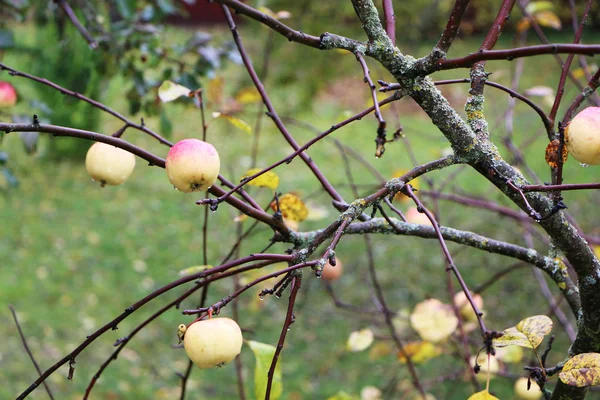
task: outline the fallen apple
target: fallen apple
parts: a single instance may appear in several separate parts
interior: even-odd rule
[[[96,142],[91,146],[86,155],[86,159],[85,163],[88,174],[96,181],[100,182],[102,186],[107,185],[119,185],[125,182],[132,173],[135,166],[135,155],[120,148],[101,142]]]
[[[192,323],[185,331],[183,339],[185,351],[189,358],[200,368],[207,368],[222,367],[234,359],[241,351],[243,340],[241,329],[235,321],[229,318],[212,318]],[[182,330],[178,327],[178,332]]]
[[[578,161],[583,164],[595,165],[600,164],[600,107],[588,107],[576,115],[569,124],[565,131],[565,143],[570,154]]]
[[[178,190],[186,193],[206,190],[212,186],[218,178],[220,167],[220,158],[214,146],[206,142],[196,139],[186,139],[176,143],[169,151],[166,160],[166,170],[169,180]]]

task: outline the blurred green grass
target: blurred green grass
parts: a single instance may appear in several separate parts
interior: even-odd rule
[[[0,336],[6,339],[0,346],[0,398],[13,398],[35,379],[35,372],[23,349],[6,305],[15,306],[32,350],[43,370],[74,348],[91,333],[147,293],[177,278],[179,270],[202,263],[202,208],[193,203],[201,196],[177,193],[168,183],[163,170],[139,163],[126,185],[101,189],[89,179],[81,162],[54,162],[24,155],[16,133],[5,136],[2,146],[10,152],[12,166],[22,185],[0,193],[0,306]],[[356,394],[367,384],[383,388],[391,382],[409,379],[407,370],[390,354],[372,361],[368,352],[348,353],[344,349],[349,332],[372,325],[387,337],[383,323],[336,309],[323,291],[323,283],[307,273],[299,297],[296,317],[283,350],[284,399],[314,398],[324,399],[341,390]],[[308,122],[321,130],[343,119],[348,105],[335,102],[330,94],[339,78],[349,77],[362,84],[362,73],[353,56],[305,49],[277,38],[273,68],[266,85],[280,114]],[[179,380],[175,373],[184,371],[187,360],[182,350],[174,349],[176,325],[187,320],[175,310],[166,313],[136,336],[98,382],[91,398],[118,399],[178,398]],[[405,237],[375,236],[377,271],[391,309],[408,309],[429,296],[447,301],[445,267],[437,242]],[[549,306],[540,294],[530,269],[522,268],[484,292],[487,321],[494,330],[510,326],[527,316],[547,313]],[[67,367],[63,367],[48,380],[58,398],[79,399],[92,375],[113,350],[112,343],[180,293],[182,288],[153,301],[98,340],[78,356],[74,381],[66,381]],[[383,158],[373,159],[376,122],[371,115],[333,134],[357,151],[387,178],[397,169],[412,167],[404,142],[390,143]],[[372,290],[368,284],[364,244],[360,237],[344,237],[336,252],[346,267],[344,277],[332,285],[343,301],[371,306]],[[241,299],[240,325],[252,331],[247,338],[275,345],[285,313],[287,296],[256,301],[257,291],[248,291]],[[438,207],[444,224],[525,245],[520,227],[493,214],[441,202]],[[405,98],[397,106],[406,137],[419,163],[436,159],[449,145],[424,116]],[[209,138],[221,153],[224,174],[234,182],[249,168],[252,137],[219,121],[210,123]],[[276,169],[281,179],[280,192],[294,191],[331,210],[327,219],[302,223],[301,230],[317,229],[336,218],[325,194],[300,160]],[[544,179],[549,180],[544,158],[545,140],[537,116],[522,104],[516,104],[515,141],[518,147],[536,137],[525,153],[528,164]],[[449,245],[468,284],[474,286],[512,263],[511,259]],[[235,373],[232,365],[219,371],[194,371],[189,386],[190,398],[235,399]],[[235,211],[224,205],[210,215],[208,261],[216,265],[236,239]],[[322,141],[308,152],[346,199],[352,199],[340,155],[331,141]],[[175,103],[165,106],[174,124],[173,140],[202,135],[198,110]],[[597,214],[589,215],[590,205],[598,203],[598,194],[567,192],[564,199],[587,233],[597,233]],[[467,169],[454,179],[450,187],[512,207],[494,188]],[[264,119],[259,167],[267,165],[292,152],[270,122]],[[527,64],[521,88],[554,84],[558,68],[548,56]],[[507,101],[506,94],[487,89],[486,111],[493,137],[499,144],[504,132],[502,115]],[[461,368],[457,359],[447,355],[417,367],[423,381]],[[461,379],[442,383],[430,390],[439,399],[466,399],[473,389]],[[595,171],[570,160],[564,172],[568,182],[597,181]],[[126,110],[122,80],[115,78],[105,90],[105,101],[117,110]],[[227,77],[226,89],[231,94],[249,85],[242,66],[232,66],[222,74]],[[137,131],[127,131],[125,138],[164,157],[167,149]],[[242,255],[263,249],[271,234],[263,227],[242,246]],[[489,62],[487,70],[495,72],[491,79],[509,85],[512,63]],[[563,358],[568,344],[555,319],[557,340],[550,357],[553,363]],[[512,381],[497,377],[491,386],[499,398],[512,398]],[[229,281],[210,286],[209,304],[231,292],[233,283]],[[467,95],[468,84],[444,88],[460,109]],[[254,360],[246,347],[241,354],[250,395]],[[351,167],[357,183],[370,184],[375,181],[358,164]],[[453,54],[478,47],[478,38],[456,42]],[[104,115],[101,130],[108,135],[120,127],[119,122]],[[302,144],[312,137],[312,133],[292,126],[293,136]],[[430,174],[435,183],[445,180],[458,166]],[[370,98],[365,86],[351,103],[367,106]],[[435,74],[434,78],[468,77],[468,70]],[[374,79],[391,80],[377,65],[370,65]],[[27,70],[18,58],[6,54],[5,63]],[[253,189],[262,205],[267,203],[272,193]],[[21,93],[32,93],[28,81],[14,80]],[[247,43],[251,54],[260,55],[260,39]],[[192,296],[181,308],[195,307],[199,296]],[[256,107],[250,107],[243,117],[252,123]],[[42,388],[38,388],[30,398],[46,398]],[[157,128],[158,119],[150,118],[145,123]],[[60,140],[44,136],[41,153],[50,140]],[[278,243],[271,251],[284,251],[286,246]],[[570,85],[565,100],[577,93]],[[404,339],[416,339],[415,333],[405,332]],[[425,47],[412,50],[420,56],[426,53]],[[519,366],[510,366],[511,372],[522,373]],[[395,127],[389,108],[385,115]],[[546,252],[546,247],[537,243],[537,249]]]

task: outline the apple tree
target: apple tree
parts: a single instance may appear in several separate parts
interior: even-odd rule
[[[570,2],[572,33],[570,43],[552,43],[545,32],[562,25],[550,1],[500,1],[479,48],[452,54],[462,21],[469,13],[470,0],[452,1],[437,43],[432,42],[428,54],[420,57],[408,55],[397,40],[408,27],[396,25],[394,1],[349,0],[344,7],[352,7],[354,22],[362,27],[363,37],[349,37],[330,32],[306,33],[295,26],[304,23],[288,13],[237,0],[216,0],[228,25],[233,45],[216,53],[240,61],[255,89],[245,93],[262,103],[259,119],[268,118],[288,145],[288,154],[265,167],[257,167],[260,128],[252,128],[238,110],[213,110],[212,116],[253,134],[254,146],[247,150],[253,165],[240,179],[223,169],[225,152],[211,145],[203,81],[209,52],[193,61],[193,70],[183,68],[189,49],[203,46],[197,41],[174,54],[165,52],[157,38],[146,43],[143,19],[170,12],[171,2],[116,2],[116,9],[94,8],[81,2],[58,0],[53,10],[75,27],[79,38],[112,63],[134,50],[157,61],[147,67],[132,61],[125,67],[135,85],[128,94],[131,114],[155,112],[175,99],[185,99],[198,110],[198,130],[176,144],[164,136],[168,124],[156,129],[83,94],[0,61],[1,79],[17,86],[20,79],[31,80],[92,106],[120,120],[123,126],[112,135],[44,122],[41,113],[24,122],[0,121],[3,133],[32,132],[96,142],[87,154],[86,166],[93,179],[112,186],[124,183],[133,169],[133,156],[148,163],[150,168],[166,168],[165,185],[172,184],[204,213],[204,240],[206,246],[208,213],[236,209],[239,233],[230,252],[214,266],[207,260],[130,305],[49,367],[17,397],[23,400],[63,365],[69,365],[69,378],[75,377],[75,360],[89,345],[143,307],[154,307],[157,311],[123,339],[90,380],[84,398],[88,398],[106,368],[137,333],[164,313],[180,313],[176,307],[194,293],[203,293],[199,307],[182,311],[189,321],[175,329],[191,361],[182,379],[182,399],[193,362],[202,369],[234,360],[243,342],[236,322],[217,315],[229,307],[243,307],[237,300],[251,296],[288,298],[277,346],[251,341],[246,342],[261,362],[256,368],[257,397],[280,398],[282,391],[281,355],[285,353],[291,323],[302,323],[293,314],[307,280],[321,278],[336,307],[382,320],[397,357],[410,376],[411,385],[403,393],[426,399],[443,379],[466,379],[472,386],[473,399],[494,399],[491,374],[500,374],[497,361],[526,363],[514,355],[526,348],[535,360],[520,376],[512,376],[523,393],[524,377],[529,379],[523,395],[549,399],[583,399],[600,381],[600,262],[594,252],[600,238],[582,229],[576,218],[593,209],[569,211],[563,192],[587,193],[600,188],[600,183],[565,182],[565,162],[600,165],[600,102],[596,92],[600,71],[585,58],[600,53],[600,45],[582,43],[594,1]],[[267,26],[270,35],[282,35],[290,48],[304,46],[333,57],[341,52],[352,55],[372,105],[335,122],[301,145],[294,132],[311,125],[280,114],[277,105],[266,88],[237,25],[240,21]],[[396,235],[397,244],[411,236],[436,245],[445,267],[438,274],[449,301],[425,297],[405,315],[397,311],[379,277],[382,268],[396,268],[399,282],[405,269],[420,267],[410,263],[398,264],[377,258],[377,239],[383,235]],[[550,315],[524,315],[510,327],[498,326],[483,313],[484,290],[523,265],[531,266],[539,284],[531,292],[549,299]],[[385,177],[372,164],[373,159],[390,157],[388,149],[405,139],[398,104],[408,104],[427,115],[428,126],[450,145],[436,158],[418,163],[410,146],[404,157],[412,159],[414,168]],[[337,245],[359,236],[364,243],[372,305],[366,310],[347,303],[331,282],[340,278],[344,256]],[[476,232],[442,224],[438,203],[441,199],[466,212],[477,209],[511,219],[520,228],[525,245],[493,238],[494,230]],[[318,228],[305,231],[297,226],[312,212],[305,199],[293,192],[278,193],[280,171],[297,167],[301,161],[314,179],[314,188],[327,194],[333,216],[320,219]],[[490,274],[490,280],[475,288],[467,284],[468,273],[454,258],[462,247],[505,256],[517,263]],[[556,61],[555,87],[521,88],[520,81],[525,63]],[[338,170],[343,170],[348,184],[344,188],[329,178],[336,171],[323,169],[309,154],[332,138],[341,155]],[[416,366],[444,352],[453,354],[461,367],[441,379],[424,379]],[[470,170],[472,179],[489,186],[489,199],[471,196],[452,186],[456,174]],[[509,98],[501,129],[487,117],[485,105],[491,91],[503,92]],[[373,139],[373,149],[352,149],[352,138],[343,136],[344,129],[370,116],[370,129],[361,133]],[[542,132],[548,147],[527,146],[527,138],[534,134],[513,124],[516,105],[527,107],[532,130]],[[266,227],[273,234],[263,248],[244,254],[238,249],[256,227]],[[349,335],[348,350],[361,352],[377,338],[367,327]],[[154,137],[168,155],[134,145],[126,139],[135,132]],[[216,282],[237,281],[229,295],[210,305],[205,299]],[[459,107],[441,91],[452,84],[469,86],[464,106]],[[566,348],[553,348],[549,335],[558,320],[571,342]],[[150,80],[143,70],[160,66],[159,60],[181,65],[181,69],[169,68]],[[272,188],[275,196],[260,202],[248,189],[253,186]],[[497,69],[511,69],[512,81],[509,87],[492,80]],[[358,164],[370,172],[370,184],[363,188],[355,179]],[[527,163],[536,158],[546,159],[546,170],[535,170]],[[497,49],[502,32],[513,37],[512,45]],[[161,306],[160,295],[176,291],[178,298]],[[239,398],[246,398],[242,373],[238,373]],[[99,22],[104,14],[113,16],[109,31]],[[560,352],[562,361],[550,365],[547,354]],[[414,206],[404,213],[395,205],[410,201]],[[128,39],[140,37],[125,46],[112,38]],[[432,178],[443,171],[451,171],[442,181]],[[570,96],[565,87],[575,87],[578,94]],[[528,44],[532,33],[541,44]],[[399,326],[402,322],[410,326],[411,335]],[[251,275],[252,279],[240,285],[239,278]],[[331,31],[342,21],[331,21]],[[400,247],[394,258],[403,259]]]

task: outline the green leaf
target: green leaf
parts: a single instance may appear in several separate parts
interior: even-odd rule
[[[118,11],[124,19],[130,19],[133,15],[133,10],[131,2],[128,0],[116,0],[116,3]]]
[[[551,331],[553,323],[551,319],[544,315],[539,315],[535,316],[529,317],[521,321],[514,327],[509,328],[503,331],[503,336],[497,339],[494,339],[494,346],[499,347],[504,347],[514,345],[535,349],[542,342],[544,337]]]
[[[575,356],[567,361],[564,365],[562,371],[559,375],[560,380],[564,383],[570,386],[581,387],[600,385],[600,354],[596,353],[584,353]]]
[[[255,396],[256,400],[261,400],[265,398],[268,376],[268,372],[270,368],[272,360],[276,350],[274,346],[254,341],[246,341],[246,343],[250,348],[254,354],[256,360],[255,369]],[[281,356],[275,369],[271,388],[270,397],[273,400],[277,400],[283,392],[282,376],[281,369]]]

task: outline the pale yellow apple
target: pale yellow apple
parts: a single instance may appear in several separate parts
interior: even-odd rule
[[[531,382],[531,386],[529,390],[527,390],[528,379],[524,377],[518,379],[515,383],[514,387],[515,393],[519,399],[526,400],[537,400],[541,398],[543,394],[538,385],[533,381]]]
[[[206,142],[196,139],[185,139],[177,143],[170,149],[166,158],[166,170],[169,180],[178,190],[186,193],[206,190],[212,186],[218,178],[220,167],[220,158],[214,146]]]
[[[135,155],[117,147],[101,142],[96,142],[91,146],[86,155],[86,159],[85,163],[88,174],[96,181],[100,182],[102,186],[107,185],[119,185],[125,182],[129,177],[133,171],[135,166]]]
[[[324,266],[322,271],[321,278],[327,281],[332,281],[336,280],[340,278],[343,272],[343,266],[341,261],[336,257],[336,265],[332,266],[328,261]]]
[[[241,329],[235,321],[229,318],[212,318],[196,322],[187,327],[183,340],[186,353],[191,360],[195,364],[200,368],[207,368],[220,367],[225,365],[234,359],[241,351],[243,340]]]
[[[488,355],[485,353],[480,353],[477,359],[477,363],[481,368],[479,372],[476,377],[479,382],[486,382],[488,374],[488,367],[489,369],[490,377],[494,378],[496,373],[500,372],[500,364],[498,360],[495,356],[490,356],[489,361],[489,368],[488,365]],[[470,361],[471,366],[475,367],[475,356],[471,356]]]
[[[576,115],[569,124],[565,131],[565,143],[570,154],[578,161],[584,164],[595,165],[600,164],[600,107],[588,107]]]

